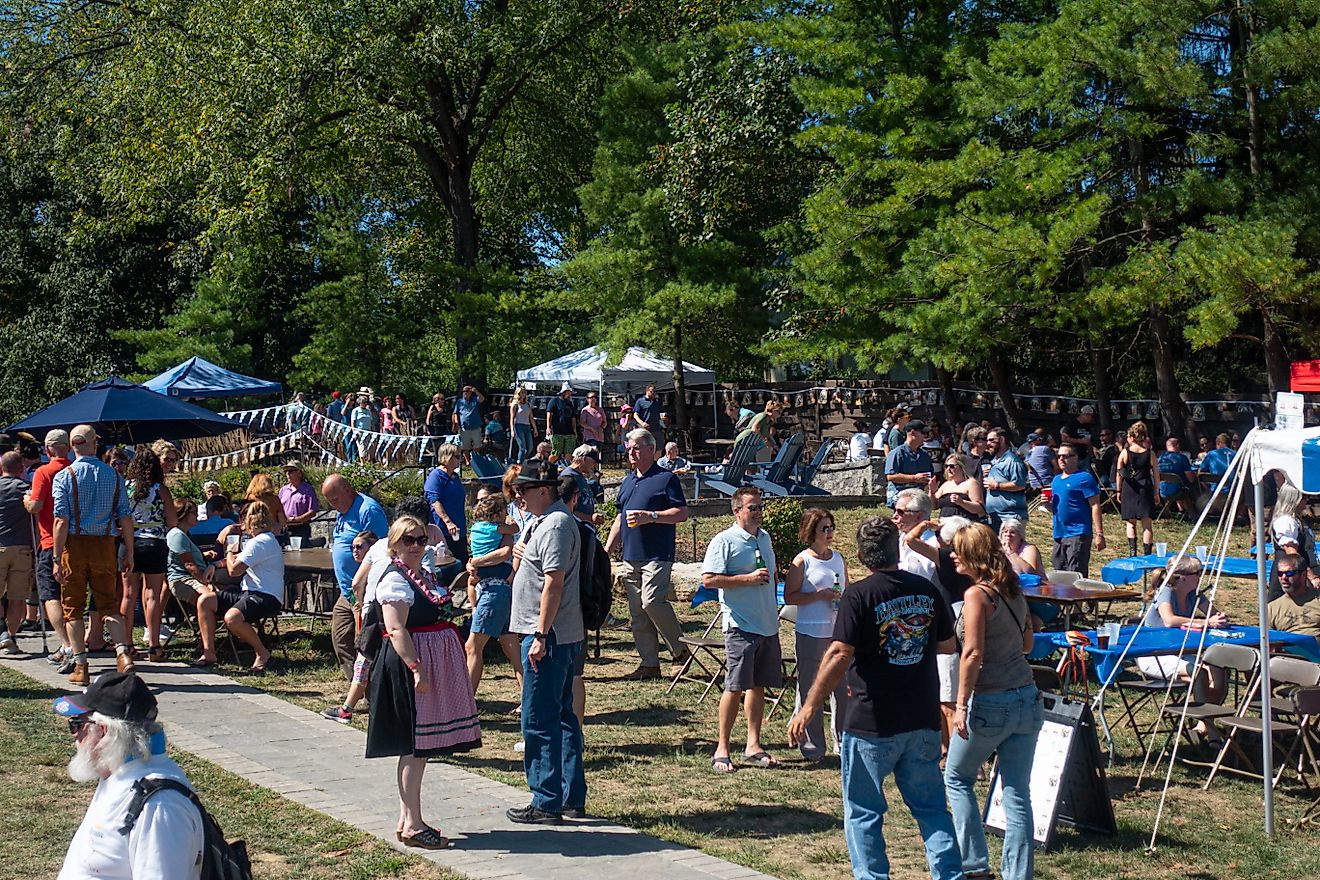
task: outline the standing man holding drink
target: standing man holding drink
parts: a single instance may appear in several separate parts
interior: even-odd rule
[[[681,641],[682,629],[668,598],[676,539],[676,526],[688,520],[687,505],[679,477],[657,465],[655,436],[648,430],[638,428],[627,433],[626,450],[630,468],[619,489],[617,504],[620,514],[613,523],[604,549],[611,553],[622,544],[632,632],[640,658],[640,665],[625,680],[660,678],[659,643],[662,636],[670,651],[675,671],[687,661],[688,653]]]

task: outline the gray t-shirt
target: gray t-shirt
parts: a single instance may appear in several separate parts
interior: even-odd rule
[[[20,479],[6,476],[0,476],[0,546],[9,547],[32,547],[32,519],[23,505],[23,497],[30,489],[29,485]]]
[[[518,634],[529,635],[536,632],[546,572],[564,571],[564,586],[552,629],[558,643],[569,644],[584,641],[585,635],[580,601],[579,566],[581,540],[576,521],[563,503],[556,501],[546,513],[533,520],[524,537],[526,544],[522,559],[514,578],[510,630]]]

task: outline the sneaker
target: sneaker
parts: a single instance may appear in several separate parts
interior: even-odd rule
[[[76,664],[72,655],[68,654],[63,659],[57,668],[57,673],[67,675],[73,672]]]
[[[559,814],[542,811],[529,804],[520,808],[510,808],[506,811],[506,815],[511,821],[521,824],[562,825],[562,816]]]
[[[616,618],[612,614],[608,614],[606,619],[600,629],[603,630],[623,630],[631,628],[631,620]]]
[[[11,633],[6,632],[0,636],[0,650],[4,650],[7,654],[17,654],[22,653]]]
[[[72,684],[79,686],[87,686],[90,682],[89,670],[87,662],[74,662],[72,671],[68,676],[68,681]]]
[[[577,820],[589,818],[585,808],[571,808],[567,807],[563,810],[562,817],[566,819],[573,819]]]
[[[351,721],[353,716],[353,712],[344,708],[343,706],[336,706],[326,709],[321,713],[322,717],[348,725]]]
[[[168,624],[162,623],[160,627],[159,635],[162,642],[169,642],[172,638],[174,631]]]
[[[526,745],[524,740],[519,740],[515,745],[513,750],[517,753],[525,753]]]
[[[62,666],[69,657],[67,649],[63,646],[46,656],[47,662],[57,667]]]

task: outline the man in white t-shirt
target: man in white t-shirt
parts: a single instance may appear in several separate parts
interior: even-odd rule
[[[852,462],[870,460],[870,451],[872,443],[872,436],[865,421],[857,419],[854,424],[854,434],[850,437],[847,461]]]
[[[143,681],[131,672],[108,672],[95,679],[84,693],[55,699],[54,711],[67,718],[77,749],[67,768],[73,781],[99,783],[83,820],[73,838],[57,880],[143,880],[159,878],[174,880],[198,880],[201,874],[204,833],[200,812],[181,791],[160,790],[147,799],[128,833],[122,833],[135,793],[134,784],[145,778],[165,778],[192,787],[182,769],[164,754],[164,736],[156,720],[157,702]]]

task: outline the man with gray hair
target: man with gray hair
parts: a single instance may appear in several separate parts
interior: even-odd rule
[[[674,674],[688,661],[688,651],[681,641],[682,629],[668,598],[675,552],[676,526],[688,520],[687,503],[679,478],[657,465],[655,437],[649,430],[638,428],[626,435],[626,448],[630,469],[619,489],[617,507],[620,513],[612,526],[604,548],[611,553],[622,544],[626,588],[629,602],[632,630],[641,662],[637,669],[625,676],[625,680],[660,678],[659,641],[662,636],[670,650]]]
[[[892,520],[901,535],[905,535],[918,525],[929,521],[932,513],[932,502],[928,493],[920,489],[910,488],[900,491],[896,496]],[[939,577],[936,565],[927,555],[912,550],[907,542],[903,540],[900,544],[898,569],[918,575],[938,585]],[[933,549],[939,549],[936,533],[928,528],[922,531],[920,538]]]
[[[184,793],[164,787],[142,801],[143,780],[167,780],[192,788],[182,769],[165,754],[164,735],[156,719],[157,702],[143,681],[131,672],[108,672],[98,677],[83,693],[54,700],[54,711],[67,719],[77,749],[67,768],[74,782],[98,782],[98,787],[69,848],[58,880],[90,880],[94,877],[195,879],[201,876],[205,835],[200,812]],[[140,810],[126,831],[125,825],[135,807]]]
[[[833,638],[810,693],[787,727],[790,746],[802,742],[808,723],[847,675],[847,698],[839,708],[843,712],[841,758],[846,842],[855,878],[886,878],[890,876],[882,825],[887,804],[882,784],[891,774],[922,835],[931,876],[937,880],[962,880],[961,858],[939,768],[940,716],[936,656],[955,651],[953,616],[946,601],[928,581],[899,570],[899,529],[893,522],[875,517],[859,525],[856,543],[859,560],[872,575],[849,585],[842,595]]]
[[[117,568],[130,575],[133,567],[133,536],[135,526],[124,481],[116,471],[97,457],[97,434],[90,425],[79,425],[69,434],[76,460],[56,475],[52,485],[53,505],[53,576],[61,585],[63,612],[75,665],[67,678],[72,684],[85,686],[90,682],[83,618],[89,593],[93,602],[93,610],[100,614],[117,646],[116,666],[121,673],[134,669],[131,653],[132,631],[120,615]],[[117,524],[124,551],[123,564],[117,564],[114,531]]]

